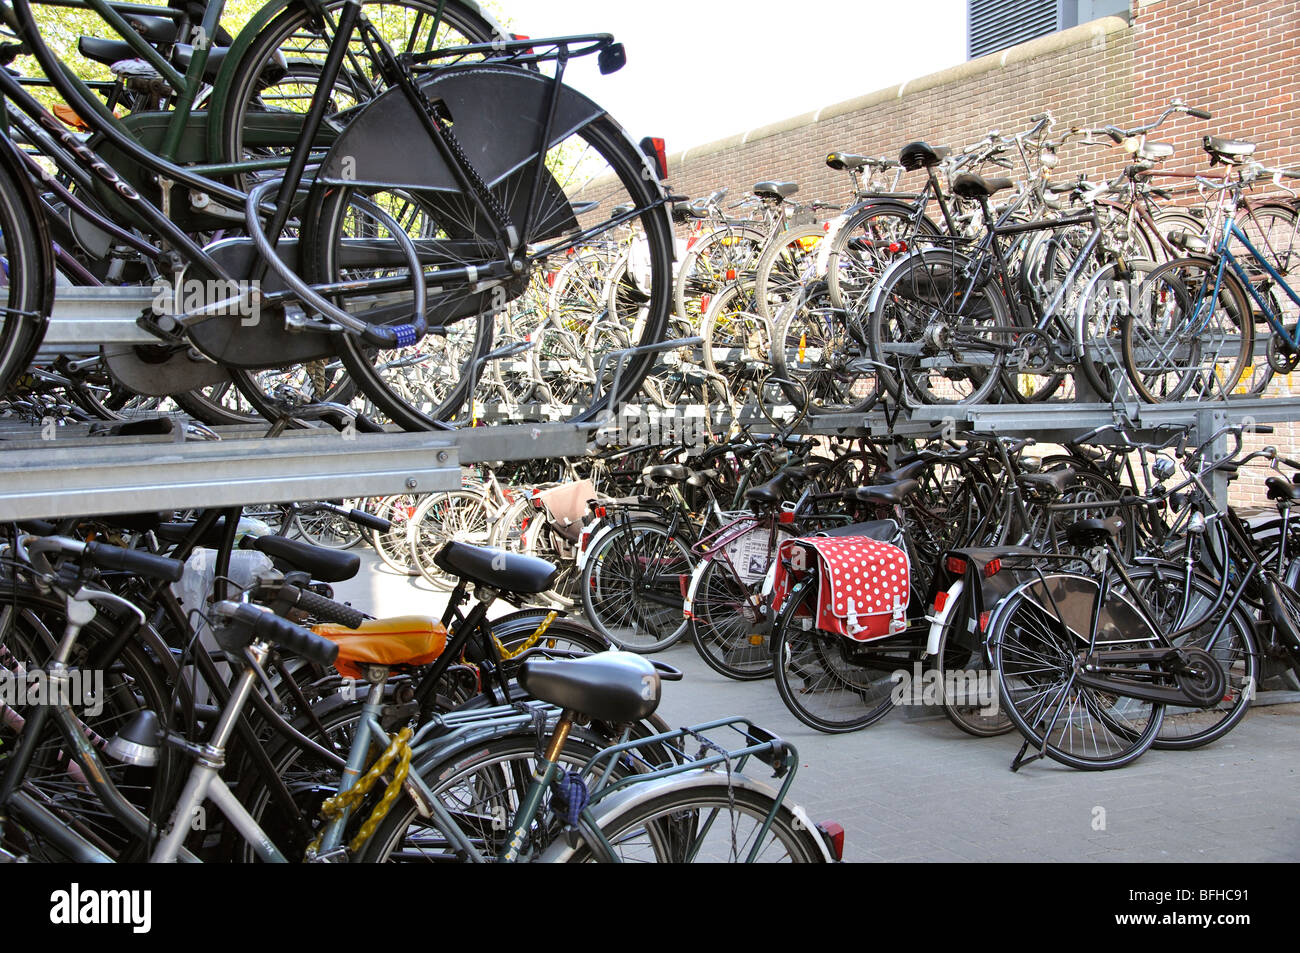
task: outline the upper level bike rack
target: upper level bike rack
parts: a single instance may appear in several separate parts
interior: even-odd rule
[[[573,424],[523,425],[475,428],[445,433],[346,433],[318,430],[291,430],[269,440],[256,427],[214,428],[221,440],[183,441],[185,426],[175,428],[173,436],[133,437],[94,437],[85,426],[25,429],[0,438],[0,520],[51,518],[161,510],[432,492],[460,488],[462,464],[583,454],[590,430]]]

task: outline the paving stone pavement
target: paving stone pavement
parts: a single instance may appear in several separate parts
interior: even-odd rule
[[[1227,736],[1212,746],[1192,751],[1149,751],[1133,764],[1111,772],[1079,772],[1045,759],[1012,774],[1008,767],[1021,742],[1018,733],[982,740],[965,735],[942,718],[897,711],[873,727],[847,735],[825,735],[801,724],[786,709],[771,681],[740,683],[716,674],[703,663],[689,643],[681,643],[657,656],[685,671],[684,681],[665,684],[660,712],[674,727],[739,714],[791,741],[800,751],[800,767],[791,795],[816,820],[837,820],[846,830],[845,861],[1014,861],[1234,862],[1300,861],[1300,704],[1256,708]],[[439,615],[446,600],[420,580],[402,579],[366,553],[361,577],[337,589],[340,596],[377,615],[417,612]]]

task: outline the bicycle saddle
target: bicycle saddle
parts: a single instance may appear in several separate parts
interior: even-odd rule
[[[855,488],[845,491],[846,498],[862,502],[893,505],[901,504],[912,494],[920,488],[920,482],[914,479],[904,479],[896,482]]]
[[[685,466],[678,464],[647,465],[642,471],[642,476],[651,480],[655,480],[671,482],[685,482],[690,478],[691,472]]]
[[[952,150],[948,147],[932,147],[923,141],[914,141],[904,146],[900,152],[899,161],[905,170],[913,171],[938,165]]]
[[[1203,139],[1203,148],[1211,156],[1211,165],[1219,163],[1230,165],[1239,164],[1243,159],[1252,155],[1256,149],[1255,143],[1242,140],[1236,140],[1206,135]]]
[[[1000,191],[1013,187],[1014,183],[1012,179],[1005,177],[995,177],[987,179],[975,173],[962,173],[957,176],[953,182],[952,191],[960,197],[971,199],[986,198]]]
[[[760,198],[778,201],[785,199],[799,191],[799,186],[793,182],[764,181],[756,183],[753,189],[753,193]]]
[[[852,170],[859,170],[866,166],[870,160],[868,156],[838,152],[832,152],[827,156],[826,161],[827,166],[837,171]]]
[[[1078,521],[1070,525],[1065,531],[1067,540],[1071,545],[1083,548],[1089,548],[1101,545],[1116,537],[1123,529],[1125,524],[1122,518],[1114,516],[1103,519],[1099,518],[1090,518]]]
[[[557,572],[557,567],[542,559],[498,549],[473,545],[453,540],[446,543],[434,557],[435,566],[449,574],[501,591],[529,595],[544,592],[549,589]]]
[[[342,676],[360,679],[364,675],[361,665],[416,666],[428,664],[437,659],[445,647],[447,634],[443,625],[434,618],[414,615],[365,620],[356,630],[332,623],[313,626],[313,632],[337,644],[340,648],[334,665]]]
[[[354,552],[347,552],[320,547],[298,540],[292,540],[277,536],[247,537],[241,543],[241,548],[250,548],[265,554],[278,564],[286,564],[290,567],[309,573],[314,580],[328,583],[345,581],[356,576],[360,567],[360,555]]]
[[[1300,500],[1300,486],[1282,477],[1274,476],[1268,478],[1264,481],[1267,488],[1267,497],[1272,500],[1284,500],[1291,501]]]
[[[1070,480],[1075,476],[1075,469],[1068,467],[1063,467],[1046,472],[1020,475],[1017,479],[1022,486],[1041,492],[1045,491],[1053,495],[1060,495],[1064,493]]]
[[[1172,155],[1174,151],[1174,147],[1171,143],[1163,142],[1147,142],[1135,155],[1139,159],[1152,161],[1167,158]]]
[[[133,14],[128,14],[123,16],[131,26],[137,32],[152,45],[164,45],[174,43],[177,37],[178,25],[172,18]]]
[[[618,723],[637,721],[653,713],[661,700],[661,683],[659,674],[650,660],[630,652],[610,651],[572,660],[531,659],[523,663],[518,674],[518,683],[536,699],[587,715],[597,720]]]
[[[881,519],[843,525],[818,531],[812,535],[834,537],[846,536],[855,537],[864,537],[880,542],[894,543],[898,538],[901,532],[898,523],[892,519]]]

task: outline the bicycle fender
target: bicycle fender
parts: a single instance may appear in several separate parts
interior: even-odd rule
[[[958,579],[946,590],[947,596],[943,609],[932,617],[927,642],[927,655],[932,656],[937,654],[942,633],[949,620],[955,612],[965,585],[963,580]]]
[[[714,787],[729,777],[714,770],[699,769],[650,780],[633,782],[590,805],[597,825],[603,829],[628,812],[633,810],[667,790],[679,791],[684,789]],[[785,803],[800,824],[813,832],[824,862],[833,863],[834,859],[822,836],[817,834],[817,825],[800,806],[787,799]],[[542,863],[570,863],[578,847],[569,845],[567,838],[560,838],[549,846],[538,858]],[[775,800],[778,793],[771,786],[742,774],[732,773],[729,780],[734,787],[748,790]]]

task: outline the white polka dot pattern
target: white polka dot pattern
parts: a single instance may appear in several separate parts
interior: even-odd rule
[[[774,605],[779,608],[794,581],[784,567],[788,563],[793,567],[796,580],[804,575],[800,568],[818,569],[819,599],[816,625],[820,629],[836,632],[856,641],[868,641],[889,636],[899,630],[910,596],[910,567],[907,553],[898,547],[864,537],[816,537],[787,540],[781,544],[773,591]]]

